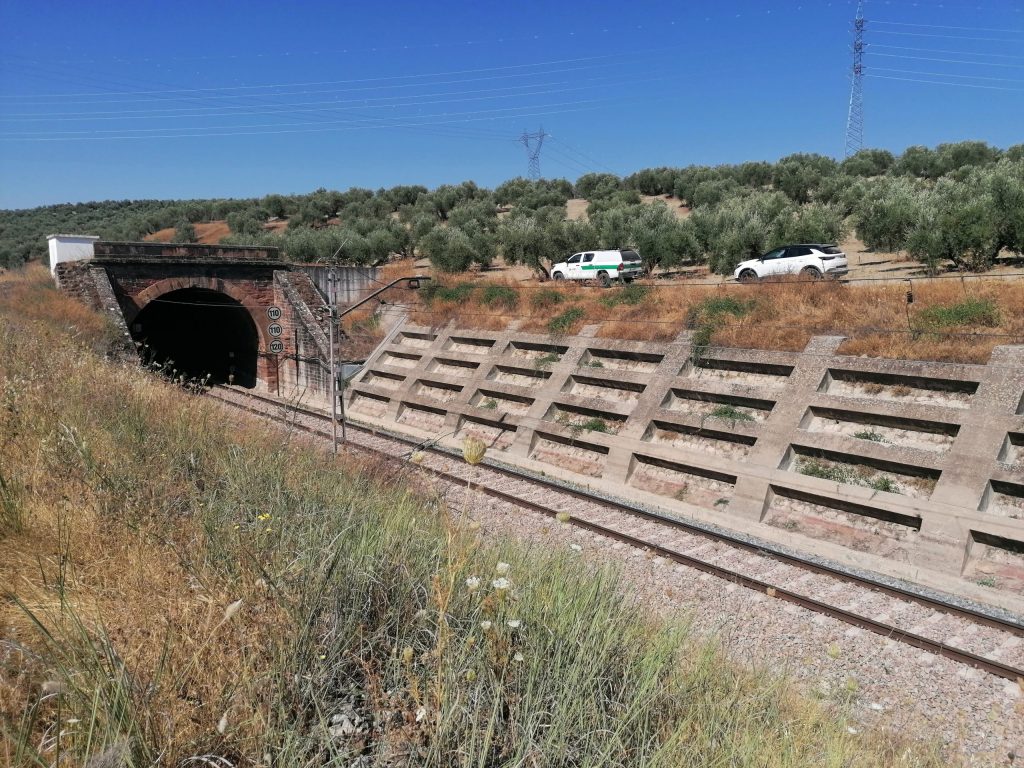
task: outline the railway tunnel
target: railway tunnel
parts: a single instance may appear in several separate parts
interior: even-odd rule
[[[250,313],[239,301],[219,291],[194,287],[171,291],[153,299],[134,318],[131,328],[133,339],[143,344],[144,359],[185,376],[200,379],[208,378],[213,383],[232,383],[249,388],[256,387],[259,341],[257,328]]]

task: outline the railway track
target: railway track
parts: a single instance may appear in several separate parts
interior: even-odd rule
[[[861,576],[786,553],[768,549],[741,538],[710,530],[674,518],[487,462],[474,468],[444,448],[347,422],[347,447],[389,462],[406,462],[414,452],[422,452],[417,468],[461,489],[469,488],[504,503],[552,517],[568,512],[570,524],[682,565],[874,633],[1009,680],[1024,681],[1024,624]],[[211,394],[224,403],[313,435],[330,438],[330,417],[322,412],[251,392],[218,386]]]

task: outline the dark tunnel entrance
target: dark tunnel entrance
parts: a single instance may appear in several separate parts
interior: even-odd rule
[[[257,371],[258,336],[256,327],[247,309],[238,301],[220,292],[198,288],[188,288],[167,293],[153,300],[142,309],[133,323],[132,330],[135,340],[144,343],[143,354],[146,362],[165,366],[168,373],[177,368],[177,374],[200,379],[210,376],[210,383],[232,383],[251,388],[256,385]]]

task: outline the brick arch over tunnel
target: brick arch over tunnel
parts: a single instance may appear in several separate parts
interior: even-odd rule
[[[163,278],[134,295],[126,319],[136,340],[148,342],[147,356],[159,362],[173,358],[182,370],[193,376],[210,375],[214,381],[230,381],[247,387],[268,386],[267,348],[269,341],[264,323],[259,321],[265,310],[243,286],[227,280],[202,276]]]
[[[232,282],[217,278],[196,276],[167,278],[153,283],[132,297],[135,307],[134,311],[125,320],[130,324],[134,322],[135,318],[151,301],[173,291],[190,288],[204,289],[225,294],[246,308],[257,330],[259,341],[259,350],[261,354],[266,352],[270,341],[261,321],[265,308],[260,305],[251,294]]]

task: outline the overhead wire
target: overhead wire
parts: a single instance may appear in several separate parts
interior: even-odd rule
[[[319,81],[310,81],[286,83],[271,83],[251,85],[207,87],[201,88],[171,88],[155,90],[88,93],[77,92],[58,94],[20,94],[4,98],[79,98],[89,96],[105,96],[142,95],[219,93],[225,91],[235,91],[276,88],[380,82],[418,78],[502,71],[555,64],[573,63],[621,58],[625,54],[610,54],[606,55],[542,61],[492,67],[399,75]]]
[[[882,20],[873,17],[869,20],[871,25],[879,24],[925,28],[940,29],[947,29],[967,31],[992,32],[1011,34],[1024,35],[1024,29],[1020,30],[1000,28],[943,25],[912,22],[902,22],[898,21]]]
[[[958,35],[927,33],[921,33],[893,30],[883,30],[873,29],[871,34],[884,34],[898,36],[925,37],[932,38],[955,39],[986,42],[996,42],[1016,44],[1018,40],[1003,38],[981,37]]]
[[[869,70],[864,72],[864,77],[896,81],[922,83],[936,85],[943,85],[990,90],[997,90],[1013,92],[1019,92],[1024,91],[1024,89],[968,83],[962,83],[914,78],[910,78],[882,75],[876,75]]]
[[[866,47],[868,51],[874,48],[880,48],[900,50],[907,50],[919,52],[953,54],[973,56],[983,56],[995,58],[1007,58],[1017,60],[1024,60],[1024,56],[1020,55],[993,53],[988,52],[956,50],[925,48],[906,46],[897,46],[885,44],[873,43],[869,43]]]
[[[946,72],[937,72],[913,70],[907,70],[895,68],[876,67],[872,66],[868,71],[873,72],[880,71],[907,74],[930,75],[945,77],[950,77],[964,79],[977,79],[993,81],[1024,83],[1024,78],[1003,78],[969,74],[967,75],[962,75]]]
[[[934,57],[912,56],[900,54],[892,54],[876,52],[872,52],[869,48],[864,55],[907,60],[924,61],[930,61],[948,63],[963,64],[979,66],[1014,68],[1024,68],[1024,63],[1019,64],[999,62],[986,62]]]
[[[327,106],[347,104],[357,104],[366,109],[388,109],[438,104],[471,102],[566,93],[647,82],[659,82],[674,79],[673,75],[611,82],[601,78],[584,78],[585,85],[570,86],[571,80],[552,83],[518,85],[501,88],[419,94],[397,97],[377,97],[323,101],[272,104],[267,106],[281,107],[285,109],[251,111],[251,106],[226,107],[231,112],[193,111],[197,109],[209,110],[226,109],[222,107],[198,108],[180,108],[165,110],[155,110],[161,114],[129,114],[114,112],[91,113],[87,112],[20,115],[0,115],[0,120],[11,121],[17,120],[36,121],[72,118],[72,122],[95,120],[145,120],[168,118],[212,118],[269,114],[316,112]],[[390,102],[387,99],[424,99],[435,96],[458,96],[475,93],[485,95],[404,103]],[[537,88],[553,85],[566,85],[571,87],[526,91],[522,89]],[[129,112],[145,112],[145,110],[130,110]],[[371,104],[366,102],[384,102],[377,104]],[[316,105],[313,109],[304,108]],[[187,111],[191,114],[180,114]]]

